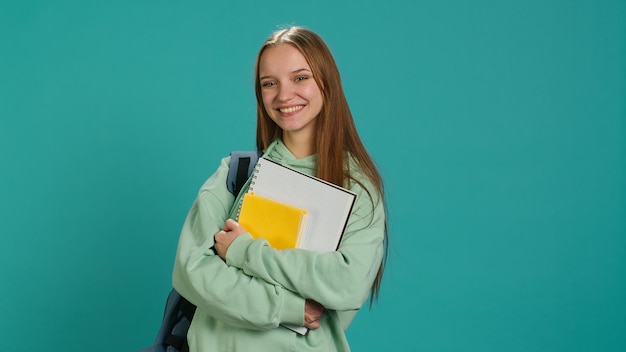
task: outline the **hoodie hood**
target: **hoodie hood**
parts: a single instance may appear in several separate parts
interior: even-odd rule
[[[284,165],[310,175],[316,176],[318,155],[316,154],[301,158],[296,158],[289,150],[279,138],[269,145],[264,154],[265,157]]]

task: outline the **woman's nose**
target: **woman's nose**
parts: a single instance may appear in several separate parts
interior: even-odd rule
[[[279,92],[278,97],[280,101],[287,102],[293,99],[295,95],[295,92],[291,84],[281,84],[279,90],[280,88]]]

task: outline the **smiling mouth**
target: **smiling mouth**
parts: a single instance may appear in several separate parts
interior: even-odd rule
[[[278,110],[282,113],[292,113],[300,110],[304,108],[304,105],[297,105],[299,106],[295,106],[284,108],[279,108]]]

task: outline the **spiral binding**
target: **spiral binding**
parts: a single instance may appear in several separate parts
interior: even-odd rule
[[[250,183],[246,192],[247,193],[253,192],[256,178],[258,173],[261,166],[260,159],[255,166],[253,170],[251,175],[251,179]],[[236,214],[236,218],[238,221],[241,210],[243,203],[243,196],[242,196],[239,202]]]
[[[261,163],[258,162],[254,169],[252,173],[251,181],[247,192],[248,193],[253,191],[253,186],[255,185],[255,181],[257,177],[257,175],[261,166]]]

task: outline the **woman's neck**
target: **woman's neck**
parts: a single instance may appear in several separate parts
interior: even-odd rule
[[[282,140],[285,145],[290,152],[297,158],[303,158],[311,155],[315,153],[313,142],[311,136],[305,136],[300,134],[294,133],[287,133],[283,132]]]

